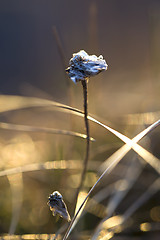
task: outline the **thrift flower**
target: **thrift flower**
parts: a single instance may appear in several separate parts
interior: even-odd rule
[[[91,76],[97,75],[99,73],[106,70],[108,66],[102,55],[101,54],[98,58],[96,55],[89,55],[83,50],[81,50],[77,53],[73,54],[73,57],[70,59],[69,66],[66,70],[66,71],[73,82],[75,83],[79,81],[85,80]]]

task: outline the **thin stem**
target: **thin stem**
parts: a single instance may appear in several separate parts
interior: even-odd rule
[[[86,131],[87,138],[85,139],[87,140],[86,145],[86,153],[84,161],[84,166],[81,178],[80,186],[79,187],[79,192],[81,188],[85,179],[85,175],[87,170],[87,166],[89,157],[90,141],[89,125],[88,116],[88,79],[85,79],[87,80],[81,82],[83,87],[84,104],[84,116]]]
[[[83,166],[83,170],[82,171],[80,183],[78,188],[77,189],[74,204],[73,214],[75,211],[76,205],[78,196],[80,191],[82,187],[84,182],[87,169],[88,161],[89,157],[90,141],[89,127],[88,116],[88,79],[87,79],[83,81],[81,81],[83,89],[84,105],[84,118],[86,130],[86,134],[87,136],[86,141],[87,139],[86,148],[86,153]],[[78,210],[76,214],[74,216],[67,230],[63,239],[67,239],[68,236],[72,226],[78,214],[83,206],[85,202],[84,200],[84,202]],[[89,193],[86,198],[85,201],[88,198],[90,193]]]
[[[87,137],[86,140],[87,141],[86,144],[86,152],[84,161],[83,166],[83,168],[80,181],[79,187],[77,189],[75,197],[73,213],[75,212],[76,205],[78,196],[80,191],[82,187],[84,182],[87,169],[88,162],[89,156],[90,140],[89,128],[88,113],[88,79],[81,81],[83,88],[84,107],[84,117],[86,132]]]
[[[117,160],[117,158],[112,164],[111,163],[109,167],[108,165],[108,168],[104,171],[96,182],[92,187],[85,198],[78,210],[71,221],[71,222],[67,230],[63,239],[64,240],[66,240],[67,239],[69,235],[74,222],[82,208],[84,206],[88,199],[90,195],[94,189],[101,180],[106,173],[111,171],[115,164],[116,164]]]
[[[57,27],[56,26],[52,26],[54,27],[52,28],[54,36],[56,41],[57,47],[61,62],[63,68],[64,75],[66,80],[67,86],[70,86],[70,81],[68,77],[66,75],[66,71],[64,71],[65,68],[66,70],[66,57],[64,49],[62,45],[62,43],[60,39],[60,36],[57,30]]]

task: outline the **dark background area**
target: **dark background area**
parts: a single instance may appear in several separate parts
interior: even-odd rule
[[[12,94],[21,93],[21,86],[25,83],[29,83],[40,89],[44,90],[51,95],[55,94],[55,86],[63,91],[64,85],[64,75],[62,75],[62,70],[61,63],[52,29],[55,25],[58,32],[64,48],[65,56],[67,61],[71,58],[72,53],[84,49],[91,54],[103,54],[109,65],[109,69],[105,76],[106,81],[110,81],[110,76],[118,74],[135,74],[135,82],[140,81],[148,80],[152,73],[154,61],[154,48],[158,46],[153,45],[155,30],[154,20],[159,18],[159,1],[152,0],[132,1],[123,0],[119,1],[114,0],[112,1],[51,1],[4,1],[0,0],[0,30],[1,34],[0,43],[0,71],[1,93]],[[128,78],[124,78],[125,83],[131,80]],[[121,80],[117,79],[117,82]]]
[[[157,98],[157,94],[159,94],[159,39],[160,41],[159,30],[160,19],[159,9],[160,5],[158,0],[112,1],[40,1],[4,1],[0,0],[0,30],[1,34],[0,43],[0,81],[1,85],[0,92],[4,94],[38,95],[42,96],[42,90],[45,96],[49,95],[55,100],[66,102],[66,82],[64,70],[53,31],[53,27],[56,27],[62,46],[64,53],[66,67],[73,53],[83,49],[90,54],[103,55],[109,66],[108,71],[101,76],[98,76],[99,81],[93,80],[90,87],[90,96],[95,95],[95,89],[97,96],[97,105],[101,105],[102,109],[101,113],[109,111],[109,115],[115,114],[119,115],[123,112],[136,112],[156,110]],[[103,99],[108,102],[108,106],[112,105],[116,111],[112,112],[110,107],[103,106]],[[78,89],[76,93],[75,105],[79,104]],[[91,112],[96,111],[96,107],[90,105]],[[130,104],[125,100],[128,99]]]

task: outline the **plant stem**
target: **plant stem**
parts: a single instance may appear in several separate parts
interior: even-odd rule
[[[80,191],[82,187],[84,182],[87,169],[88,162],[89,156],[90,140],[89,128],[88,113],[88,79],[81,81],[83,88],[84,107],[84,117],[86,132],[87,137],[86,140],[87,141],[86,144],[86,152],[84,161],[83,166],[83,168],[80,181],[79,187],[77,189],[75,199],[73,213],[74,214],[78,197]]]
[[[84,80],[86,81],[81,81],[83,88],[84,104],[84,117],[86,132],[87,137],[86,140],[87,140],[86,145],[86,153],[84,161],[84,166],[81,178],[81,180],[79,188],[80,188],[79,190],[81,190],[81,188],[82,186],[85,179],[86,172],[87,170],[87,166],[89,157],[90,141],[89,125],[88,116],[88,79]]]

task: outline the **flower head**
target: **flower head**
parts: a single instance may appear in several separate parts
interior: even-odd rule
[[[47,203],[50,208],[50,209],[52,212],[53,216],[59,215],[61,217],[67,220],[68,222],[72,220],[71,219],[67,209],[67,207],[64,201],[63,202],[63,198],[62,195],[57,191],[55,191],[51,194],[50,194],[48,203]]]
[[[66,70],[66,71],[73,82],[75,83],[82,80],[86,80],[88,77],[96,75],[101,72],[107,70],[108,65],[107,64],[102,55],[101,54],[98,58],[96,55],[89,55],[83,50],[81,50],[77,53],[73,54],[73,57],[70,59],[69,66]]]

